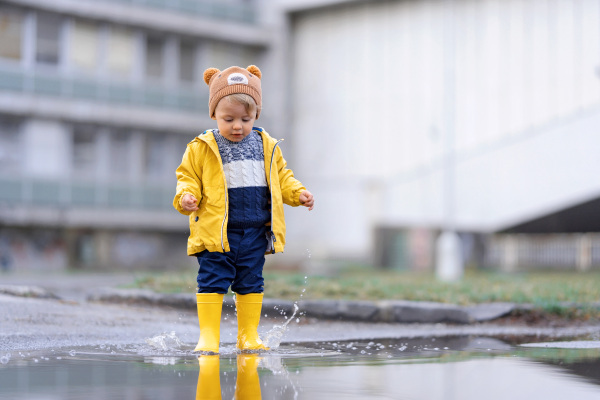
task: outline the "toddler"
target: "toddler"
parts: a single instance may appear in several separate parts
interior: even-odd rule
[[[283,252],[285,241],[284,203],[293,206],[303,205],[312,210],[314,203],[313,195],[296,179],[283,158],[279,143],[261,128],[254,127],[254,121],[260,117],[262,101],[260,69],[253,65],[245,69],[233,66],[222,71],[211,67],[204,72],[204,81],[209,85],[209,116],[216,121],[217,128],[205,131],[188,144],[180,166],[176,169],[177,185],[173,206],[181,213],[189,216],[190,234],[187,247],[188,255],[197,257],[199,265],[198,275],[197,306],[200,329],[200,337],[195,351],[214,353],[219,351],[221,313],[223,297],[230,287],[235,294],[238,324],[237,348],[242,351],[266,350],[257,332],[262,307],[264,254]]]

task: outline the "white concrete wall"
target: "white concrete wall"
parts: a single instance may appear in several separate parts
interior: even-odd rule
[[[459,228],[496,229],[600,194],[600,181],[593,177],[600,164],[596,155],[600,145],[600,4],[595,0],[554,1],[548,0],[455,0],[453,10],[446,8],[447,2],[425,0],[417,1],[361,2],[295,14],[293,18],[293,147],[283,149],[292,153],[295,171],[316,195],[317,206],[311,219],[294,210],[290,213],[289,239],[292,252],[308,246],[319,256],[366,255],[372,246],[371,227],[381,224],[441,225],[447,220],[443,170],[447,134],[454,134],[451,142],[456,159],[453,218]]]
[[[600,166],[600,158],[596,155],[600,147],[600,108],[580,115],[576,117],[553,123],[551,127],[527,132],[524,137],[505,141],[493,147],[476,152],[464,152],[457,160],[455,185],[456,189],[456,220],[463,229],[494,231],[568,207],[600,196],[600,186],[597,176]],[[391,180],[386,196],[390,198],[404,199],[401,204],[387,203],[384,214],[390,218],[381,218],[381,222],[412,225],[426,224],[431,225],[439,224],[444,218],[440,207],[442,178],[440,169],[433,168],[415,178]]]

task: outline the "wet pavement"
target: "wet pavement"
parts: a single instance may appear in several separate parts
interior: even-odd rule
[[[600,395],[600,349],[578,349],[530,348],[492,338],[469,337],[335,341],[287,344],[275,351],[262,354],[237,354],[230,350],[218,356],[195,356],[189,353],[192,348],[159,350],[144,345],[84,347],[14,352],[0,360],[0,399],[273,399],[533,399],[598,399]]]
[[[261,337],[275,336],[272,350],[261,354],[237,354],[234,344],[237,329],[233,307],[226,306],[223,313],[220,356],[199,356],[192,351],[199,333],[195,311],[179,307],[99,303],[86,300],[91,287],[72,279],[75,291],[64,282],[59,286],[43,288],[59,296],[25,297],[0,293],[0,399],[180,399],[184,398],[291,399],[521,399],[595,399],[600,398],[600,323],[582,323],[557,327],[499,323],[495,321],[464,324],[448,323],[391,323],[317,319],[284,311],[261,319]]]

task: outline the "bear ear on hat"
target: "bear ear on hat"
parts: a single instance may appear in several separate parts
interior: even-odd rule
[[[253,65],[251,65],[246,68],[250,73],[251,73],[261,79],[262,75],[261,71],[260,70],[257,66]]]
[[[216,68],[209,68],[205,70],[204,73],[203,77],[206,84],[209,85],[211,78],[216,74],[220,72],[220,70]]]

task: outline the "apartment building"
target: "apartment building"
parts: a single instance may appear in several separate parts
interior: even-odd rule
[[[285,262],[306,263],[320,269],[319,260],[350,258],[377,263],[386,258],[397,259],[383,264],[432,264],[434,239],[440,229],[483,233],[516,232],[530,222],[552,220],[570,210],[588,210],[600,197],[600,185],[595,175],[600,161],[596,154],[600,143],[600,6],[596,0],[553,1],[549,0],[228,0],[4,0],[0,5],[0,256],[4,268],[38,268],[143,266],[160,268],[191,262],[185,256],[186,219],[171,209],[174,173],[186,143],[214,123],[206,116],[207,88],[200,77],[205,67],[259,64],[263,70],[264,108],[259,124],[284,141],[283,151],[297,175],[317,197],[317,206],[308,219],[302,210],[285,210],[288,222]],[[600,249],[596,236],[572,240],[582,265],[600,265]],[[567,231],[575,234],[599,231],[597,219],[581,217]],[[495,254],[515,254],[513,239],[497,242]],[[542,232],[562,232],[550,227]]]
[[[201,74],[207,66],[219,66],[260,64],[271,40],[268,30],[260,25],[253,1],[133,0],[12,0],[0,2],[0,259],[2,268],[24,270],[78,268],[172,268],[190,262],[185,254],[188,221],[171,207],[175,184],[174,172],[189,141],[200,132],[214,126],[206,111],[208,91]]]

